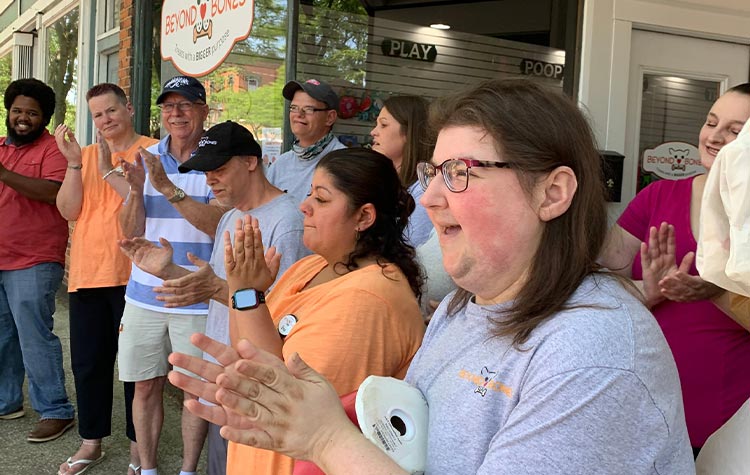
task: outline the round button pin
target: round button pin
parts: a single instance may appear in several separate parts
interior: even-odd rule
[[[292,329],[296,324],[298,320],[296,316],[292,314],[286,314],[279,322],[278,327],[278,331],[281,336],[284,337],[288,336]]]

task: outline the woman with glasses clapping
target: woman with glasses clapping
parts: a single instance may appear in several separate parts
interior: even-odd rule
[[[606,233],[606,209],[599,159],[590,128],[572,100],[527,81],[487,81],[466,92],[441,100],[431,113],[431,126],[439,132],[432,161],[418,167],[419,180],[426,189],[422,200],[439,235],[445,268],[460,288],[440,304],[405,379],[421,391],[429,407],[426,474],[569,473],[685,474],[694,472],[676,368],[668,346],[652,316],[621,279],[601,270],[596,261]],[[247,342],[239,342],[236,351],[202,340],[203,349],[222,353],[227,362],[237,360],[222,374],[204,370],[196,360],[173,354],[172,363],[200,372],[209,382],[177,380],[185,387],[213,395],[220,406],[193,410],[223,426],[222,435],[237,442],[272,450],[315,462],[327,474],[396,474],[407,473],[369,441],[348,420],[329,384],[297,354],[286,359],[286,366]]]

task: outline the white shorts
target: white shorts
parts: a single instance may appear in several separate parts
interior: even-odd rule
[[[144,309],[126,302],[121,322],[118,347],[119,380],[130,382],[144,381],[167,375],[171,367],[166,357],[172,352],[179,352],[202,358],[202,351],[190,343],[190,336],[194,333],[205,333],[207,315],[165,313]],[[181,372],[193,376],[190,372],[177,368]]]

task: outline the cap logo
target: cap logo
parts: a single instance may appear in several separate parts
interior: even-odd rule
[[[215,140],[211,140],[207,137],[202,137],[199,141],[198,146],[199,148],[203,147],[207,145],[216,145],[219,143]]]
[[[311,84],[312,84],[316,86],[320,86],[320,82],[318,80],[314,79],[309,79],[305,82]]]
[[[172,89],[190,85],[188,78],[182,76],[178,76],[171,79],[165,84],[164,89]]]

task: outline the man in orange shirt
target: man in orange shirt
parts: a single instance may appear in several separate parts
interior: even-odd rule
[[[81,149],[72,132],[64,125],[59,125],[54,134],[58,145],[68,162],[68,169],[57,197],[57,207],[64,218],[76,222],[71,241],[69,277],[71,360],[77,394],[79,433],[83,440],[79,450],[60,466],[60,475],[74,475],[101,461],[104,454],[101,447],[102,438],[111,434],[113,371],[118,342],[118,332],[125,302],[124,295],[131,268],[129,259],[120,252],[116,241],[122,236],[118,215],[129,188],[120,168],[115,166],[121,160],[133,161],[139,147],[147,148],[158,140],[137,134],[132,125],[133,110],[123,90],[115,84],[104,83],[92,87],[87,94],[87,100],[97,131],[97,143]],[[130,474],[137,474],[140,467],[131,412],[135,383],[125,382],[126,433],[131,440],[131,455]]]

